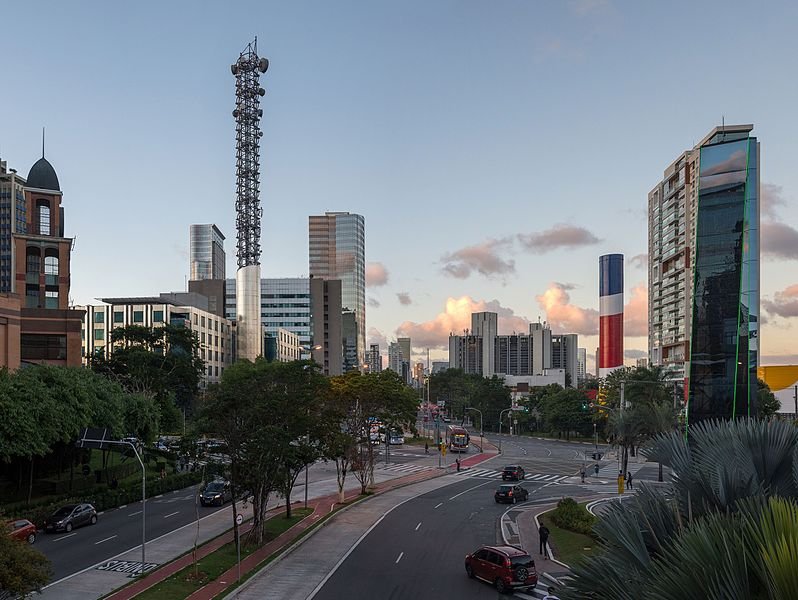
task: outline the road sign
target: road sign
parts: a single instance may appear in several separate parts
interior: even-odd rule
[[[442,400],[438,400],[437,402],[437,406],[441,408],[445,407],[446,402]]]
[[[513,421],[514,425],[518,425],[518,421],[517,419],[513,419]]]
[[[522,406],[514,406],[513,408],[512,406],[512,411],[524,411],[524,407]]]
[[[237,514],[236,519],[236,523],[237,525],[241,525],[243,521],[243,515],[241,514]]]

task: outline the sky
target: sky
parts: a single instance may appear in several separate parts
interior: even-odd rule
[[[59,174],[67,234],[74,237],[71,297],[79,305],[100,297],[148,295],[185,288],[189,269],[188,240],[191,223],[216,223],[227,237],[228,277],[235,270],[235,183],[234,80],[229,67],[254,35],[271,68],[263,76],[261,171],[263,277],[290,277],[307,275],[307,216],[328,211],[351,211],[365,216],[368,285],[367,326],[370,341],[382,342],[410,334],[417,357],[445,358],[447,334],[469,327],[471,310],[494,310],[500,314],[500,333],[525,330],[529,321],[547,320],[556,333],[579,333],[591,370],[597,341],[598,256],[612,251],[625,254],[626,360],[646,355],[647,195],[673,160],[720,123],[751,123],[761,144],[763,364],[798,362],[795,337],[798,318],[798,171],[794,168],[798,122],[793,117],[798,89],[795,67],[798,4],[787,2],[650,2],[607,0],[455,0],[243,2],[44,2],[33,0],[4,6],[0,50],[5,74],[0,103],[0,156],[24,175],[41,154],[41,128],[46,126],[46,155]]]

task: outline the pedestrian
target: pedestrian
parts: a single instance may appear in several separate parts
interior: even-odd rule
[[[461,465],[460,460],[458,457],[456,460],[456,468],[457,472],[460,472],[461,469]]]
[[[580,469],[581,481],[584,485],[585,481],[586,475],[586,470],[584,464]]]
[[[629,489],[633,489],[633,476],[631,472],[627,472],[627,482]]]
[[[425,454],[429,454],[429,446],[428,442],[425,442]]]
[[[549,529],[542,523],[539,528],[540,552],[541,556],[545,558],[549,558],[548,551],[548,540],[550,533]]]
[[[599,473],[599,468],[600,468],[598,463],[596,463],[594,467],[594,469],[596,477],[598,477]]]
[[[548,587],[548,591],[546,595],[547,596],[544,596],[542,600],[559,600],[559,596],[558,598],[554,593],[555,591],[553,587]]]

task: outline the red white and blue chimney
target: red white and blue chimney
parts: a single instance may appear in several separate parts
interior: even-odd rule
[[[599,351],[597,359],[599,370],[599,377],[604,377],[614,370],[623,366],[623,319],[624,301],[623,297],[624,283],[623,254],[608,254],[599,257],[599,299],[600,303],[599,314]]]

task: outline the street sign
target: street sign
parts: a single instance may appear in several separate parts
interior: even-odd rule
[[[519,424],[518,423],[518,420],[517,419],[513,419],[514,426],[515,425]]]
[[[236,523],[237,525],[241,525],[243,521],[243,515],[241,514],[237,514],[236,519]]]
[[[522,406],[515,406],[511,408],[513,409],[511,410],[516,411],[524,411],[524,407]]]

